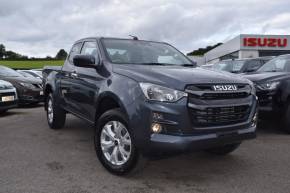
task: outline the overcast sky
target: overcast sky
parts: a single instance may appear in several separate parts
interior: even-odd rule
[[[141,39],[145,39],[163,41],[167,41],[186,53],[198,48],[226,41],[241,33],[258,34],[290,34],[290,6],[289,0],[274,0],[270,1],[260,0],[241,0],[237,1],[229,0],[218,1],[208,0],[197,1],[191,0],[108,0],[101,1],[95,0],[0,0],[0,43],[4,44],[8,50],[12,50],[30,56],[45,56],[49,55],[54,56],[59,49],[62,48],[69,50],[72,43],[78,39],[89,36],[101,36],[128,37],[129,34],[137,35]]]

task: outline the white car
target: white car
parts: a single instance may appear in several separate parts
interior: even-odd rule
[[[17,92],[14,86],[10,83],[6,81],[2,80],[0,80],[0,113],[4,113],[5,112],[9,109],[16,107],[17,107],[18,99]]]

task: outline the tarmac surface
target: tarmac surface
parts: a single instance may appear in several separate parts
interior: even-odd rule
[[[160,160],[150,161],[143,171],[129,177],[121,177],[113,176],[104,169],[96,157],[93,141],[94,127],[79,119],[69,115],[65,127],[61,130],[56,131],[49,129],[43,107],[13,109],[0,117],[0,193],[62,193],[129,192],[136,193],[159,192],[188,192],[229,193],[285,193],[290,191],[290,136],[276,128],[276,122],[262,122],[259,127],[257,139],[244,142],[236,151],[229,155],[223,157],[215,156],[202,152],[193,153]]]

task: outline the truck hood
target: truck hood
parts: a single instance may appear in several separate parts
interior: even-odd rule
[[[281,79],[288,77],[290,77],[290,73],[288,72],[258,72],[254,73],[244,75],[242,76],[254,82],[264,82],[273,81]]]
[[[240,76],[225,72],[219,72],[207,69],[187,67],[173,66],[160,66],[138,65],[113,65],[113,72],[126,76],[135,80],[138,82],[147,82],[156,84],[166,86],[170,85],[170,87],[181,90],[184,90],[185,86],[191,84],[236,84],[249,83],[248,80]]]

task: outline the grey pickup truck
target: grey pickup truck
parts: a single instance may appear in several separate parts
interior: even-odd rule
[[[95,147],[97,156],[104,167],[113,174],[123,175],[133,171],[141,166],[144,161],[155,156],[165,156],[193,151],[203,150],[220,155],[225,155],[235,150],[243,140],[251,139],[256,137],[256,126],[257,116],[256,111],[257,101],[253,84],[248,80],[223,72],[217,72],[196,67],[190,60],[179,51],[167,43],[130,39],[96,37],[82,39],[75,42],[63,66],[59,67],[45,67],[43,71],[44,83],[45,108],[49,126],[53,129],[60,129],[65,125],[66,113],[70,113],[95,125]]]

